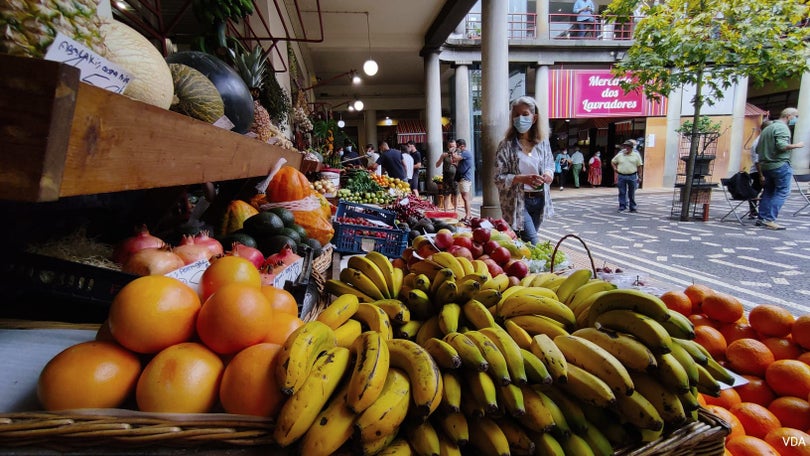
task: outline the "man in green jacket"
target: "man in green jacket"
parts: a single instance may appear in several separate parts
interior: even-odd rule
[[[791,144],[791,132],[789,126],[793,126],[798,118],[798,109],[790,107],[783,110],[779,118],[761,132],[757,146],[759,175],[763,190],[759,207],[759,214],[756,224],[772,230],[784,230],[784,227],[775,223],[779,212],[790,193],[792,170],[790,160],[792,150],[804,147],[803,142]]]

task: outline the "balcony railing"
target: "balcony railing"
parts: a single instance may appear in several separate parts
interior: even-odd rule
[[[534,40],[537,35],[537,15],[534,13],[510,13],[508,16],[508,36],[509,40]],[[466,19],[466,38],[476,40],[481,38],[481,14],[469,14]]]
[[[548,38],[556,40],[592,40],[596,39],[609,40],[631,40],[636,22],[635,17],[630,17],[627,22],[619,22],[607,23],[604,16],[596,16],[594,21],[580,23],[576,21],[577,14],[569,14],[553,13],[548,15]],[[537,38],[537,15],[533,13],[509,13],[508,18],[508,40],[533,40]],[[481,39],[481,14],[469,14],[466,19],[466,25],[465,30],[467,39],[477,40]]]

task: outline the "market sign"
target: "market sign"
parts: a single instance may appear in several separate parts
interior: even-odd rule
[[[659,101],[647,99],[641,91],[625,92],[620,86],[620,82],[629,77],[616,77],[609,69],[603,70],[552,70],[550,75],[549,92],[550,108],[549,118],[635,117],[640,116],[661,116],[666,115],[666,98]]]

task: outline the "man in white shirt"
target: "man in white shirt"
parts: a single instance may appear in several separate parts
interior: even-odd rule
[[[414,160],[409,151],[409,147],[406,145],[401,145],[400,149],[402,153],[402,162],[404,166],[406,178],[405,181],[409,183],[410,176],[413,176],[414,166]]]
[[[580,188],[580,174],[582,170],[584,163],[584,156],[581,151],[577,148],[571,156],[571,161],[573,177],[574,184],[575,188]]]

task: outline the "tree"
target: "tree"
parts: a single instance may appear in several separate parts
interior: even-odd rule
[[[694,85],[697,93],[691,101],[694,107],[689,158],[687,162],[686,176],[693,176],[698,144],[696,140],[701,106],[723,98],[724,91],[746,76],[756,87],[770,81],[781,84],[808,71],[810,27],[805,27],[810,7],[801,0],[665,0],[649,4],[642,0],[613,0],[605,14],[613,21],[622,22],[641,12],[642,18],[636,25],[633,37],[634,41],[623,59],[613,67],[614,74],[621,77],[632,73],[632,78],[623,78],[622,87],[626,91],[641,90],[650,98],[666,97],[672,90],[688,85]],[[688,220],[692,189],[692,179],[687,177],[680,220]]]

